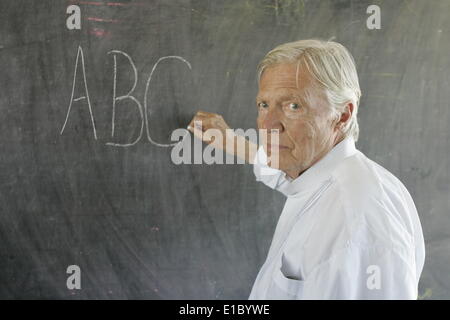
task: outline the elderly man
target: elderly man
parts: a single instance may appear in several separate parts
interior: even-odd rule
[[[268,130],[268,136],[276,132],[279,136],[279,143],[274,145],[266,141],[258,148],[247,141],[248,151],[227,150],[225,142],[221,147],[253,164],[256,179],[285,195],[287,199],[278,221],[269,252],[252,288],[250,299],[416,299],[418,295],[418,283],[425,257],[424,242],[420,221],[413,200],[405,187],[396,177],[354,147],[359,135],[357,116],[360,91],[356,69],[351,54],[337,42],[314,40],[303,40],[280,45],[269,52],[259,64],[259,90],[256,100],[259,128]],[[199,111],[194,118],[190,130],[200,138],[201,132],[211,128],[225,132],[228,127],[220,115]],[[276,166],[269,161],[276,155],[278,159]],[[192,125],[197,121],[203,122],[200,128]]]

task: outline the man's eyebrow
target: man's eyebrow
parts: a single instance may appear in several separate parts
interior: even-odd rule
[[[276,97],[279,99],[291,99],[293,98],[298,99],[302,99],[302,97],[301,93],[287,92],[282,94]],[[263,95],[257,95],[256,98],[256,100],[264,100],[267,98]]]
[[[294,98],[298,99],[302,97],[301,96],[299,93],[295,93],[291,92],[292,93],[287,93],[280,95],[279,99],[289,99]]]

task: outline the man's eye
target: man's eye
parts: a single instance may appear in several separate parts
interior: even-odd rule
[[[268,104],[264,102],[259,102],[258,105],[259,108],[267,108],[268,106]]]
[[[290,102],[289,107],[291,110],[296,110],[300,109],[300,106],[296,103],[291,103]]]

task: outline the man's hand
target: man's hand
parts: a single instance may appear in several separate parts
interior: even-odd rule
[[[226,153],[237,156],[244,160],[248,163],[252,163],[257,149],[257,145],[249,141],[243,137],[235,134],[233,130],[228,125],[224,120],[222,116],[218,114],[202,111],[198,111],[191,121],[188,126],[188,130],[192,132],[197,138],[211,145],[215,148],[219,148],[225,151]],[[222,135],[222,139],[214,139],[213,135],[205,134],[208,129],[214,129],[219,131]],[[243,148],[236,148],[240,145],[245,147]]]
[[[218,114],[202,111],[198,111],[189,124],[188,129],[199,139],[205,142],[214,146],[214,148],[219,148],[231,154],[234,154],[233,150],[226,150],[226,139],[234,139],[235,136],[232,130],[226,130],[230,128],[224,120],[222,116]],[[205,136],[205,132],[210,129],[219,130],[222,135],[222,141],[215,139],[206,134]]]

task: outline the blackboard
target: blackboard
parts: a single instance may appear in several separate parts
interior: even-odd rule
[[[255,181],[250,165],[175,165],[171,160],[170,134],[177,128],[185,128],[197,109],[220,113],[233,128],[255,128],[256,122],[255,95],[257,91],[256,65],[268,50],[281,43],[308,38],[335,39],[349,48],[356,61],[363,93],[359,114],[361,133],[356,147],[400,178],[411,192],[419,212],[425,236],[427,257],[419,288],[420,299],[450,298],[450,220],[449,131],[450,1],[262,0],[207,1],[203,0],[106,1],[6,0],[0,2],[0,146],[0,298],[67,299],[246,299],[268,250],[275,225],[284,203],[284,197]],[[67,7],[77,4],[81,15],[81,29],[67,29]],[[374,4],[381,8],[381,29],[369,29],[367,7]],[[72,265],[80,266],[82,289],[69,289],[67,268]]]

